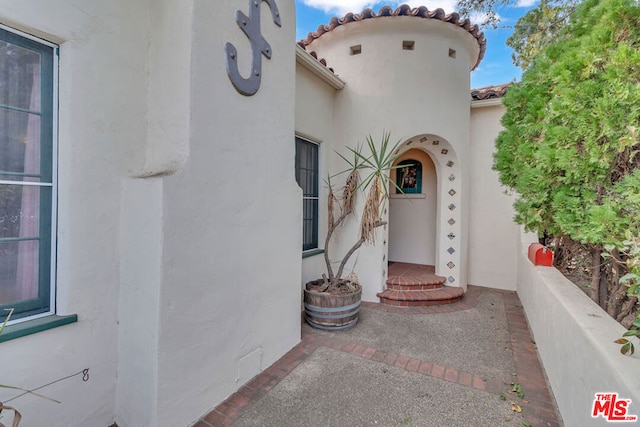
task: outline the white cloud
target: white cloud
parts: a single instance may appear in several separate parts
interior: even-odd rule
[[[426,6],[430,10],[434,10],[438,8],[442,9],[447,13],[451,13],[455,11],[456,0],[410,0],[408,1],[403,1],[397,2],[396,1],[397,5],[402,4],[407,4],[412,7]]]
[[[349,12],[359,13],[364,9],[376,5],[381,2],[368,0],[301,0],[308,6],[323,10],[326,13],[332,13],[341,16]],[[453,12],[457,0],[405,0],[403,1],[396,1],[384,2],[384,4],[388,4],[393,7],[397,7],[401,4],[407,4],[412,7],[426,6],[430,10],[441,8],[447,13]],[[380,6],[373,8],[377,13]],[[523,1],[531,1],[529,0],[520,0]]]
[[[383,4],[387,4],[394,8],[402,4],[406,4],[412,7],[426,6],[429,10],[442,9],[447,13],[451,13],[455,11],[456,0],[397,0],[384,2],[367,0],[302,0],[302,2],[308,6],[323,10],[325,13],[343,16],[348,12],[359,13],[366,8],[372,8],[377,12]],[[473,24],[483,22],[486,17],[483,13],[474,13],[470,18]],[[519,0],[519,5],[525,5],[539,0]]]
[[[517,3],[517,7],[530,7],[537,3],[538,0],[519,0]]]
[[[488,15],[485,13],[477,12],[470,14],[470,19],[472,23],[479,24],[483,22],[487,19]],[[501,15],[497,14],[496,13],[496,17],[501,24],[501,25],[509,21],[504,19]]]
[[[303,0],[303,3],[308,6],[323,10],[326,13],[331,13],[339,15],[343,15],[349,12],[358,13],[367,7],[371,7],[375,2],[368,0]]]

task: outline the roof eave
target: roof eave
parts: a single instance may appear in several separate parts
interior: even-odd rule
[[[327,67],[323,65],[313,57],[304,49],[298,45],[296,45],[296,62],[304,67],[322,80],[335,90],[339,90],[343,89],[346,83],[336,75],[327,69]]]
[[[472,100],[471,103],[471,108],[479,108],[497,106],[502,105],[502,98],[491,98],[493,99],[479,100]]]

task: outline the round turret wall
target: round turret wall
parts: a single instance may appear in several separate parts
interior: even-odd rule
[[[429,135],[429,142],[420,143],[421,149],[433,158],[437,173],[437,211],[437,223],[430,225],[436,232],[435,253],[436,273],[448,278],[448,285],[466,287],[466,270],[468,217],[467,172],[470,119],[470,72],[477,64],[482,51],[479,40],[466,29],[441,19],[412,16],[380,16],[337,25],[306,45],[306,51],[316,51],[346,84],[336,95],[334,147],[354,147],[368,135],[379,141],[383,131],[390,132],[392,142],[403,141],[401,152],[414,148],[425,135]],[[375,246],[361,249],[355,269],[367,291],[364,300],[376,300],[375,294],[384,288],[388,256],[389,227],[384,227]],[[343,167],[336,158],[333,169],[338,170]],[[440,146],[432,145],[432,141],[441,141]],[[358,233],[355,229],[345,233]],[[453,243],[450,236],[455,236]]]
[[[477,39],[465,29],[446,21],[410,16],[391,16],[368,19],[343,24],[324,34],[306,47],[307,51],[315,51],[346,83],[345,89],[338,94],[339,124],[351,129],[369,131],[375,128],[391,129],[399,125],[397,136],[409,137],[426,131],[442,136],[457,146],[454,140],[459,139],[460,121],[468,122],[470,99],[470,71],[477,62],[480,48]]]

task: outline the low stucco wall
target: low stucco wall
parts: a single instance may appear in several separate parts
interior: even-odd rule
[[[543,364],[547,374],[561,414],[566,426],[607,425],[602,417],[595,419],[591,417],[595,393],[618,392],[619,398],[632,399],[628,414],[640,415],[640,385],[639,354],[631,357],[619,354],[620,346],[614,343],[626,330],[555,268],[534,266],[527,258],[528,245],[537,240],[534,236],[521,234],[521,249],[518,255],[518,294],[523,305]]]

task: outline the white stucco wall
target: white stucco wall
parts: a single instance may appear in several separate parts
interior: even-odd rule
[[[499,181],[497,172],[492,170],[495,147],[495,140],[502,128],[500,120],[505,110],[499,100],[475,101],[471,113],[471,129],[470,156],[473,160],[469,165],[470,186],[469,197],[469,204],[471,211],[469,218],[469,249],[468,280],[469,284],[515,291],[517,274],[517,253],[518,227],[513,221],[514,212],[513,207],[514,197],[508,194]]]
[[[45,394],[62,401],[60,405],[28,396],[10,402],[24,414],[21,426],[105,426],[114,422],[118,341],[119,250],[122,179],[124,169],[120,147],[136,147],[146,139],[147,98],[146,93],[147,51],[151,38],[148,2],[70,0],[64,3],[41,0],[9,1],[1,0],[0,5],[0,23],[33,33],[60,45],[59,76],[59,156],[57,310],[59,314],[78,314],[78,323],[24,337],[0,344],[1,382],[29,388],[37,387],[86,368],[90,369],[89,382],[75,377],[41,390]],[[0,393],[0,401],[16,394],[3,389]]]
[[[121,239],[120,246],[121,259],[120,263],[121,281],[118,309],[119,334],[115,417],[122,426],[137,425],[144,426],[157,424],[158,396],[158,344],[159,336],[158,321],[160,306],[160,289],[162,266],[162,223],[163,219],[162,198],[162,179],[124,179],[123,184],[120,232]]]
[[[238,8],[248,15],[249,2],[195,0],[194,5],[191,86],[190,154],[184,170],[163,180],[163,245],[159,321],[158,382],[158,426],[188,425],[295,346],[300,339],[301,215],[300,190],[294,178],[295,14],[294,1],[277,1],[283,28],[274,25],[267,3],[262,3],[262,35],[271,44],[272,60],[262,60],[262,83],[258,92],[250,97],[239,95],[227,77],[224,49],[226,41],[237,46],[241,73],[248,74],[250,53],[247,39],[236,23],[235,15]]]
[[[325,182],[327,175],[327,165],[335,154],[333,150],[335,138],[334,133],[334,111],[336,91],[299,61],[296,66],[295,123],[295,131],[297,136],[319,144],[319,169],[320,187],[318,233],[319,239],[318,243],[319,249],[323,249],[327,230],[327,200],[328,190]],[[323,253],[303,258],[302,267],[301,285],[304,286],[307,282],[321,278],[322,274],[327,272]]]
[[[368,19],[339,26],[311,43],[306,49],[317,51],[347,84],[337,96],[336,111],[336,147],[353,146],[370,134],[378,141],[383,131],[391,132],[392,140],[406,141],[417,136],[429,134],[448,141],[457,155],[455,169],[468,170],[469,115],[469,72],[477,58],[478,46],[476,40],[464,29],[436,20],[400,16]],[[352,262],[363,284],[363,300],[376,301],[376,293],[382,290],[386,278],[387,228],[379,230],[378,246],[362,248]],[[457,213],[460,217],[455,226],[457,231],[456,271],[451,271],[446,265],[449,261],[448,254],[443,252],[449,247],[446,242],[439,243],[436,270],[441,275],[454,277],[453,286],[466,286],[467,202],[466,174],[458,174],[457,178],[462,190],[455,195]],[[342,241],[345,246],[357,239],[355,226],[349,225],[344,228]],[[439,221],[447,221],[446,208],[448,202],[439,205]],[[414,50],[402,50],[403,40],[415,40]],[[361,45],[363,53],[350,56],[350,46]],[[456,58],[449,58],[449,47],[457,51]],[[335,170],[342,170],[337,161],[330,166]],[[444,165],[442,173],[448,176],[449,172]],[[360,197],[358,207],[361,208],[364,197]]]
[[[158,322],[161,310],[160,299],[163,266],[162,261],[164,239],[162,234],[164,217],[163,202],[163,179],[145,179],[125,178],[122,183],[120,238],[120,295],[118,307],[119,331],[115,418],[121,426],[140,425],[161,425],[158,419],[160,401],[158,392],[159,368],[158,357],[160,333]],[[182,167],[189,153],[190,80],[192,1],[165,0],[153,3],[145,13],[149,26],[145,82],[147,100],[146,121],[139,124],[147,136],[135,144],[120,144],[123,170],[131,177],[156,177],[174,173]],[[166,61],[166,52],[172,52],[172,61]],[[133,56],[142,54],[134,51]]]
[[[59,405],[29,396],[10,402],[24,414],[22,426],[108,426],[116,420],[121,427],[189,425],[294,346],[300,339],[301,216],[300,191],[294,180],[295,14],[293,1],[278,0],[282,29],[273,24],[267,3],[262,4],[262,33],[273,49],[273,60],[263,59],[262,87],[253,98],[237,94],[226,74],[224,44],[231,41],[238,48],[241,71],[246,76],[251,47],[234,19],[238,8],[248,14],[248,2],[71,0],[64,3],[35,0],[17,2],[0,0],[0,22],[60,44],[59,119],[58,314],[78,314],[79,322],[0,344],[2,383],[34,388],[89,367],[90,380],[73,377],[42,390],[63,403]],[[0,402],[16,394],[2,389]]]
[[[596,393],[618,392],[620,399],[632,399],[628,414],[640,416],[640,373],[638,369],[639,355],[625,356],[620,354],[620,346],[614,343],[626,330],[558,271],[551,267],[536,267],[528,260],[527,253],[529,244],[538,240],[535,236],[522,233],[518,250],[518,283],[517,292],[522,303],[542,361],[564,422],[568,426],[600,426],[608,424],[603,418],[592,419],[593,402]]]

